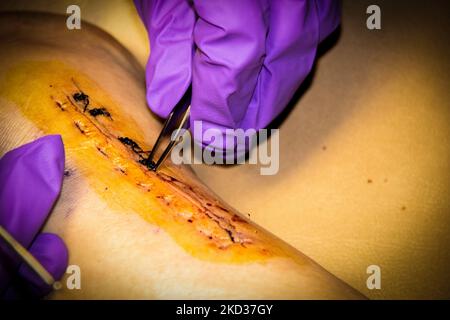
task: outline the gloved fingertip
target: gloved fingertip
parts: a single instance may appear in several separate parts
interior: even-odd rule
[[[176,103],[174,99],[170,99],[169,97],[178,96],[177,92],[170,93],[163,89],[156,90],[152,88],[154,87],[150,82],[148,88],[147,86],[147,91],[146,95],[148,107],[159,117],[163,118],[167,118],[172,110],[173,107]]]
[[[191,84],[191,68],[189,64],[190,59],[182,59],[186,62],[178,62],[174,68],[173,63],[167,61],[163,59],[150,59],[147,69],[147,73],[146,80],[147,84],[146,89],[146,96],[148,105],[152,111],[162,118],[167,118],[175,105],[177,104]]]
[[[0,216],[0,224],[8,230],[23,246],[28,247],[48,215],[60,192],[63,178],[65,157],[63,142],[60,135],[48,135],[10,151],[0,159],[0,212],[8,213]]]
[[[68,250],[62,239],[57,235],[49,233],[43,233],[38,235],[30,248],[30,252],[54,278],[56,280],[60,280],[66,270],[68,263]],[[19,274],[29,285],[30,290],[34,296],[42,296],[47,294],[53,289],[45,283],[38,275],[25,264],[22,264],[19,270]]]
[[[135,5],[138,12],[147,29],[151,48],[150,55],[146,68],[146,79],[147,103],[151,110],[162,118],[166,118],[190,85],[192,76],[192,58],[195,50],[193,36],[194,28],[196,21],[196,15],[189,1],[182,0],[170,1],[135,1]]]
[[[33,142],[35,144],[38,146],[42,160],[41,159],[42,164],[37,164],[37,168],[33,168],[36,170],[46,170],[47,182],[49,189],[52,189],[52,194],[55,198],[60,194],[63,177],[65,161],[65,152],[63,143],[61,135],[47,135]]]

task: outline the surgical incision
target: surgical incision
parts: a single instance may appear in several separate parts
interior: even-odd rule
[[[69,94],[65,94],[66,101],[54,100],[56,105],[64,112],[69,104],[74,108],[78,115],[83,115],[84,117],[76,119],[74,123],[82,135],[90,135],[94,127],[110,138],[115,139],[125,146],[135,155],[135,159],[137,163],[141,164],[141,169],[146,171],[173,186],[177,193],[196,205],[198,212],[190,213],[184,212],[183,215],[189,224],[195,224],[196,220],[200,220],[204,217],[213,222],[224,233],[213,232],[212,228],[207,228],[203,225],[198,225],[198,231],[210,240],[214,240],[217,244],[218,248],[225,249],[232,243],[245,247],[253,243],[252,237],[248,235],[244,227],[248,222],[218,203],[218,201],[213,202],[202,195],[200,190],[196,190],[193,186],[187,184],[174,177],[162,172],[150,172],[152,168],[147,159],[150,151],[146,151],[135,141],[131,138],[126,136],[115,136],[99,123],[97,123],[95,118],[99,116],[105,116],[109,121],[113,121],[113,117],[110,111],[106,107],[93,105],[88,94],[78,88],[77,82],[73,80],[74,86],[78,90]],[[111,157],[110,152],[110,147],[100,143],[95,146],[102,156]],[[156,195],[156,199],[160,200],[165,206],[170,206],[174,195]],[[151,185],[140,181],[136,181],[136,185],[142,188],[145,188],[147,192],[151,192]],[[129,170],[119,165],[115,169],[126,176]]]

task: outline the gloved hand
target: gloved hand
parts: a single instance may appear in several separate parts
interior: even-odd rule
[[[135,0],[135,5],[147,29],[150,41],[151,52],[146,71],[148,105],[159,116],[166,118],[192,81],[191,121],[202,120],[203,131],[210,128],[220,129],[223,133],[226,128],[259,129],[265,127],[283,110],[311,69],[319,42],[335,29],[339,23],[340,13],[340,0],[171,0]]]
[[[67,248],[61,239],[55,234],[39,233],[59,194],[61,189],[64,170],[64,147],[60,136],[53,135],[44,137],[6,153],[0,160],[0,224],[38,260],[55,279],[60,279],[67,268],[68,258]],[[14,254],[4,245],[0,245],[0,299],[11,299],[23,297],[24,290],[27,294],[41,296],[47,294],[51,290],[26,264],[21,264]]]

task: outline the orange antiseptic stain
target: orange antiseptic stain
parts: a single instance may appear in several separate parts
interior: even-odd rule
[[[130,137],[144,150],[151,149],[145,143],[142,133],[135,122],[120,111],[120,107],[90,78],[58,61],[27,61],[12,67],[5,75],[0,85],[0,96],[16,104],[25,117],[29,119],[45,134],[60,134],[63,139],[67,158],[73,160],[91,186],[106,202],[113,211],[123,215],[127,212],[135,212],[149,222],[166,230],[181,247],[197,258],[230,263],[261,261],[274,256],[285,256],[290,249],[229,210],[219,205],[218,201],[186,184],[179,179],[172,178],[170,169],[158,174],[149,170],[138,162],[139,158],[130,148],[119,141],[117,137]],[[89,114],[89,108],[105,107],[112,117],[99,116],[95,117]],[[79,94],[75,99],[74,93],[83,93],[89,96],[89,104],[86,111],[86,100],[81,99]]]

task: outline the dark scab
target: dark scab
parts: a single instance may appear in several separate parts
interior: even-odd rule
[[[73,93],[73,97],[75,101],[80,102],[78,101],[83,101],[83,102],[87,100],[88,100],[89,96],[87,95],[82,92],[78,92],[74,94]]]
[[[133,149],[137,148],[142,150],[137,143],[133,140],[127,137],[118,137],[118,140],[124,144],[129,146]]]
[[[149,151],[144,151],[135,141],[128,137],[118,137],[118,140],[123,144],[129,146],[132,150],[134,152],[141,158],[138,162],[143,165],[147,167],[148,169],[153,171],[157,164],[148,157],[143,157],[143,153],[144,155],[149,153]],[[167,177],[161,176],[164,180],[172,182],[177,180],[173,178],[168,176]]]
[[[94,117],[100,116],[104,116],[110,118],[111,118],[111,114],[108,112],[106,108],[102,107],[100,108],[94,108],[89,110],[89,114]]]
[[[147,158],[146,158],[139,160],[139,164],[140,163],[145,166],[150,170],[155,170],[156,164],[155,162]]]
[[[84,108],[83,112],[85,112],[87,108],[88,107],[90,102],[89,100],[89,96],[82,92],[78,92],[74,94],[73,95],[73,99],[77,102],[83,102],[84,106]]]
[[[64,172],[64,176],[67,177],[71,176],[71,172],[69,170],[65,170]]]
[[[141,155],[142,153],[146,153],[135,141],[130,138],[126,137],[118,137],[118,140],[123,144],[130,147],[132,150],[134,152],[138,154],[142,157]]]
[[[194,221],[191,219],[186,220],[190,223],[192,223]]]

